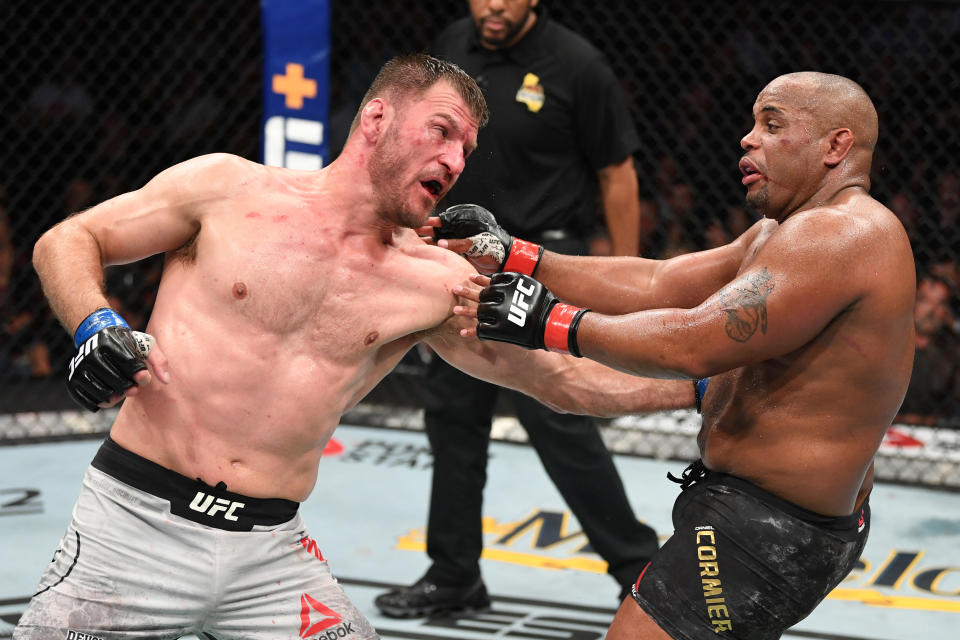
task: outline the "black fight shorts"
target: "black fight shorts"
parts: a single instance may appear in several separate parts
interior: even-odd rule
[[[642,574],[632,589],[633,598],[656,623],[676,640],[736,639],[741,640],[774,640],[806,616],[851,572],[864,549],[869,531],[870,514],[868,500],[852,515],[840,517],[825,516],[800,508],[738,477],[707,471],[698,460],[684,473],[683,490],[673,506],[674,532]]]

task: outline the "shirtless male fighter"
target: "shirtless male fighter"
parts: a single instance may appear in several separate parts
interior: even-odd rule
[[[462,369],[535,395],[561,409],[610,414],[647,396],[653,409],[692,404],[692,390],[674,381],[644,381],[586,360],[461,339],[457,331],[470,322],[453,315],[454,289],[476,271],[461,257],[420,241],[416,231],[460,175],[486,117],[486,105],[475,82],[457,67],[421,54],[388,61],[365,97],[341,156],[316,173],[272,168],[224,154],[195,158],[162,172],[140,189],[109,200],[53,226],[35,245],[34,263],[54,312],[74,335],[78,351],[70,363],[68,384],[74,398],[90,411],[125,399],[108,438],[86,472],[72,522],[13,636],[18,640],[80,637],[105,639],[202,637],[289,640],[312,637],[376,638],[376,633],[334,580],[296,510],[313,489],[322,452],[344,412],[353,406],[421,339]],[[167,259],[147,332],[156,339],[145,363],[123,319],[109,308],[102,286],[104,265],[136,261],[164,251]],[[318,622],[310,623],[309,611],[330,612]]]
[[[619,610],[607,636],[608,640],[741,638],[774,639],[806,616],[853,569],[867,539],[874,456],[903,399],[910,377],[913,354],[915,269],[909,241],[896,216],[869,195],[869,175],[879,122],[871,100],[859,85],[844,77],[806,71],[777,77],[761,91],[753,107],[754,127],[740,142],[745,153],[740,163],[748,204],[766,217],[732,245],[748,243],[739,264],[729,261],[730,246],[659,261],[628,258],[580,258],[554,254],[504,234],[488,212],[465,207],[444,212],[440,231],[441,245],[472,256],[488,272],[505,258],[508,273],[496,274],[473,305],[458,307],[457,313],[479,319],[464,335],[574,353],[640,376],[695,379],[704,420],[698,438],[702,458],[685,470],[673,514],[675,532],[650,563]],[[531,304],[525,323],[510,318],[510,302],[518,292]]]

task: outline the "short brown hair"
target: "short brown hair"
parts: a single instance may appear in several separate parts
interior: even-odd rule
[[[384,64],[364,96],[350,129],[351,134],[358,125],[363,108],[374,98],[386,96],[399,100],[409,96],[416,96],[422,94],[440,80],[447,80],[462,98],[482,128],[487,122],[489,115],[486,103],[481,90],[474,80],[456,64],[435,58],[425,53],[416,53],[395,57]]]

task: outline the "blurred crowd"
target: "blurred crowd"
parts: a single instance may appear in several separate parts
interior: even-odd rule
[[[603,45],[631,103],[644,146],[636,156],[641,198],[640,255],[659,259],[725,244],[753,223],[757,216],[743,204],[737,169],[740,136],[748,130],[752,96],[775,74],[802,68],[818,68],[859,78],[877,103],[882,128],[873,174],[873,193],[901,218],[913,245],[918,267],[917,350],[914,376],[900,418],[913,423],[960,427],[960,136],[960,103],[954,99],[960,58],[960,7],[935,3],[884,3],[860,7],[856,17],[818,3],[783,3],[787,24],[857,21],[858,38],[832,59],[845,29],[813,28],[777,35],[754,8],[695,3],[649,7],[642,20],[623,12],[632,3],[613,3],[602,10],[591,3],[545,1],[555,18]],[[0,115],[0,133],[5,141],[0,158],[6,170],[0,177],[0,385],[59,375],[72,349],[71,339],[50,314],[30,264],[31,247],[41,232],[61,218],[140,185],[163,167],[202,153],[222,150],[258,160],[262,44],[258,41],[258,3],[185,2],[158,5],[148,18],[125,12],[127,38],[107,39],[86,12],[56,3],[61,22],[50,24],[39,10],[22,18],[38,36],[4,53],[10,63],[0,74],[12,97]],[[437,28],[467,11],[464,3],[440,3],[375,1],[348,9],[333,2],[329,133],[330,155],[335,155],[371,75],[393,53],[426,48]],[[146,326],[162,257],[110,270],[106,287],[117,309],[136,329]],[[610,245],[599,214],[590,249],[596,255],[610,254]],[[24,82],[21,66],[30,58],[50,60],[47,71]],[[43,42],[64,42],[66,33],[86,47],[97,36],[97,51],[65,45],[54,54]],[[101,21],[126,8],[108,1],[96,9]],[[150,38],[152,51],[140,54],[135,44]]]

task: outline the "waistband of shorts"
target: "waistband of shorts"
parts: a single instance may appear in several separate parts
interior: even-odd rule
[[[250,531],[255,526],[274,526],[290,521],[296,514],[300,503],[284,499],[272,499],[254,498],[228,491],[222,482],[213,488],[198,478],[191,479],[123,448],[107,436],[90,465],[121,482],[142,491],[169,501],[173,514],[210,527],[231,531]]]
[[[700,481],[704,484],[717,484],[729,487],[752,496],[764,503],[800,520],[822,529],[830,531],[841,532],[852,530],[856,531],[861,523],[861,519],[864,515],[869,513],[869,495],[864,501],[860,508],[848,515],[840,516],[829,516],[818,513],[797,505],[768,491],[745,479],[722,472],[708,471],[706,477]]]

